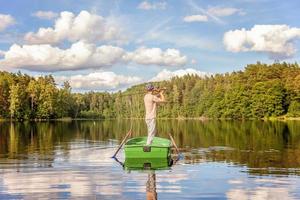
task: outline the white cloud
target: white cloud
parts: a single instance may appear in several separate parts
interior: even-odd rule
[[[38,11],[34,13],[31,15],[37,17],[41,19],[45,19],[50,20],[55,18],[58,17],[58,13],[56,13],[52,11]]]
[[[25,45],[21,46],[16,44],[12,45],[8,51],[4,52],[4,58],[0,60],[0,68],[8,67],[13,68],[22,68],[37,71],[63,71],[70,70],[93,69],[100,69],[100,68],[112,66],[118,63],[124,63],[133,62],[137,64],[144,65],[183,66],[187,61],[186,56],[181,55],[180,51],[173,49],[168,49],[164,51],[159,48],[140,48],[132,52],[126,52],[123,48],[107,45],[98,46],[81,41],[80,42],[75,43],[68,49],[61,49],[47,44],[39,45]]]
[[[207,16],[215,22],[220,24],[224,24],[224,22],[218,17],[211,14],[205,9],[196,4],[193,0],[189,0],[191,1],[187,1],[188,3],[191,7],[191,8],[197,12],[201,12],[200,13]]]
[[[99,68],[112,65],[120,61],[124,52],[122,48],[104,45],[99,47],[94,46],[96,45],[89,44],[82,42],[77,42],[72,45],[69,49],[64,50],[57,47],[53,47],[50,45],[28,45],[20,46],[15,44],[11,46],[9,50],[6,52],[3,60],[0,60],[0,67],[2,66],[19,68],[23,68],[31,70],[40,71],[49,71],[72,70],[77,70],[87,68]]]
[[[154,10],[158,9],[162,10],[166,9],[167,3],[165,2],[156,2],[151,3],[147,1],[144,1],[140,3],[137,8],[139,9],[146,10]]]
[[[208,21],[208,17],[205,15],[192,15],[188,16],[185,16],[183,20],[186,22],[204,22]]]
[[[85,75],[63,76],[54,76],[56,82],[60,84],[61,84],[65,81],[68,81],[73,89],[84,90],[97,90],[101,91],[106,90],[116,90],[123,89],[130,86],[134,84],[140,83],[142,79],[140,77],[134,76],[127,76],[115,74],[114,72],[104,71],[100,71],[102,72],[95,72]]]
[[[193,75],[197,75],[201,77],[209,76],[212,75],[211,73],[199,71],[195,69],[191,68],[186,68],[188,69],[182,69],[174,71],[170,71],[166,69],[164,69],[160,72],[154,77],[149,81],[158,81],[169,80],[174,77],[181,77],[188,74]]]
[[[0,14],[0,32],[5,30],[6,28],[15,24],[16,22],[14,18],[10,15]]]
[[[127,54],[126,59],[127,59],[133,62],[144,65],[150,65],[171,66],[181,66],[187,63],[187,57],[182,55],[181,54],[179,50],[175,49],[168,49],[164,51],[159,48],[148,48],[142,47],[132,52]]]
[[[196,4],[193,0],[189,0],[188,3],[193,10],[202,14],[208,17],[208,20],[212,20],[217,23],[221,24],[225,24],[223,20],[220,18],[223,17],[232,15],[236,14],[243,15],[247,14],[241,9],[239,9],[231,7],[213,7],[203,8]]]
[[[36,33],[32,32],[27,33],[24,38],[27,43],[32,44],[53,44],[58,43],[64,40],[75,42],[80,40],[84,40],[90,42],[108,41],[123,42],[126,40],[119,25],[98,15],[90,13],[87,11],[82,11],[76,16],[71,12],[64,11],[60,13],[60,16],[55,22],[54,28],[50,27],[46,28],[40,28]]]
[[[125,89],[133,85],[145,82],[141,77],[120,75],[110,71],[98,71],[100,72],[95,72],[84,75],[64,76],[54,76],[55,80],[58,84],[63,84],[63,82],[68,81],[73,89],[80,90],[96,90],[101,91],[108,90],[113,91]],[[181,77],[188,74],[193,75],[197,75],[203,77],[212,75],[211,73],[203,72],[195,69],[189,68],[187,69],[182,69],[174,71],[170,71],[165,69],[158,73],[156,76],[149,80],[150,82],[154,81],[158,81],[169,80],[174,77]]]
[[[211,14],[212,15],[219,17],[222,17],[234,15],[234,14],[245,15],[245,12],[244,12],[240,9],[235,8],[231,7],[211,7],[209,8],[208,8],[207,12]]]
[[[240,30],[232,30],[225,33],[223,40],[225,46],[228,51],[235,52],[244,52],[251,51],[260,52],[264,52],[269,54],[270,58],[278,59],[282,59],[292,57],[296,52],[295,43],[294,45],[295,40],[300,38],[300,28],[291,28],[286,25],[256,25],[250,30],[245,30],[244,28]]]

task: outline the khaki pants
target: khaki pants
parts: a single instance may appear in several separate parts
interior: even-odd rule
[[[147,143],[145,144],[150,145],[151,145],[152,142],[156,133],[156,119],[154,118],[152,119],[147,119],[145,120],[147,125],[148,133]]]

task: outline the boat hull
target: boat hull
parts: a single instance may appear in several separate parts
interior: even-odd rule
[[[138,137],[130,139],[126,142],[125,147],[125,158],[165,158],[169,157],[171,152],[170,153],[171,141],[169,140],[164,138],[154,137],[152,144],[150,146],[146,146],[147,137]]]

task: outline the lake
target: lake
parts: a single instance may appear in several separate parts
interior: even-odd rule
[[[118,158],[120,163],[111,158],[119,143],[132,125],[133,129],[133,136],[146,135],[146,126],[143,120],[124,120],[94,121],[85,121],[28,122],[20,123],[0,122],[0,199],[145,199],[153,195],[160,199],[235,199],[239,200],[248,199],[300,199],[300,121],[294,121],[283,122],[243,121],[158,120],[158,137],[168,137],[168,133],[172,134],[181,151],[180,159],[171,168],[160,170],[132,170],[124,169],[121,164],[124,160],[124,151],[119,151]]]

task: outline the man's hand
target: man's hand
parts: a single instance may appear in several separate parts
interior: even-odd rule
[[[164,91],[165,90],[161,90],[159,94],[160,96],[161,102],[165,102]]]

